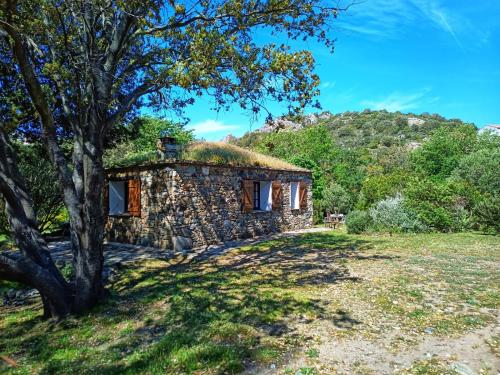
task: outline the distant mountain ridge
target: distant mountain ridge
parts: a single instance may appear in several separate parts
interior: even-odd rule
[[[465,123],[458,119],[447,119],[437,114],[420,114],[380,111],[365,110],[361,112],[345,112],[337,114],[326,112],[301,116],[285,116],[276,118],[254,131],[246,134],[240,138],[228,137],[229,142],[245,147],[253,148],[266,134],[287,131],[299,131],[308,127],[322,125],[328,128],[335,143],[345,147],[360,147],[372,149],[383,146],[400,145],[405,145],[413,149],[418,147],[429,135],[435,129],[445,125],[461,124]]]

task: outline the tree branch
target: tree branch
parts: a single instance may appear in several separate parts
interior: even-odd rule
[[[63,153],[57,142],[56,129],[52,112],[43,92],[41,85],[36,76],[29,57],[28,57],[22,35],[19,32],[10,22],[3,22],[3,28],[9,35],[13,43],[12,47],[14,55],[19,64],[19,68],[28,92],[33,103],[41,119],[43,132],[51,158],[57,167],[59,178],[61,182],[68,209],[71,214],[78,215],[78,202],[72,179],[72,175]]]
[[[122,99],[118,108],[111,116],[107,119],[106,124],[104,131],[111,128],[118,120],[130,110],[140,97],[156,90],[156,85],[148,83],[146,83],[140,86],[139,86],[127,96]]]

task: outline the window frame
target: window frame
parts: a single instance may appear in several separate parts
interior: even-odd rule
[[[256,211],[260,211],[261,209],[261,190],[260,181],[253,181],[253,210]]]
[[[141,180],[139,177],[119,177],[107,179],[106,184],[106,193],[107,197],[106,208],[106,217],[140,217],[141,215],[140,209],[141,203],[141,197],[139,191],[139,212],[137,215],[130,211],[130,186],[129,188],[130,181],[139,180],[139,188],[140,190]],[[111,212],[111,183],[123,183],[124,187],[123,206],[124,204],[123,212],[119,213],[118,212],[114,213]]]
[[[129,216],[128,211],[128,179],[113,179],[108,181],[108,190],[109,188],[107,205],[108,209],[108,216],[116,217],[119,216]],[[112,207],[111,203],[112,195],[112,184],[116,183],[115,184],[119,183],[123,184],[123,212],[111,212]]]
[[[290,184],[290,206],[291,210],[300,210],[300,181],[291,181]]]

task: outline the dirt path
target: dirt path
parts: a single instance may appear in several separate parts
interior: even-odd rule
[[[224,254],[239,247],[253,245],[266,241],[289,237],[294,237],[306,233],[324,232],[328,229],[320,227],[280,233],[252,238],[231,241],[218,245],[212,245],[205,247],[196,248],[185,253],[177,253],[172,250],[113,242],[106,243],[104,250],[105,262],[107,266],[112,266],[117,263],[124,263],[152,259],[157,259],[168,260],[178,256],[184,257],[185,261],[200,260]],[[56,261],[61,260],[66,262],[70,262],[72,258],[70,245],[69,241],[49,242],[49,249],[53,257]]]
[[[313,367],[319,370],[321,374],[391,374],[404,372],[412,367],[416,363],[424,363],[430,361],[441,364],[443,368],[449,369],[450,373],[454,371],[459,374],[498,374],[500,370],[500,359],[492,350],[490,346],[494,337],[500,335],[500,325],[497,323],[457,338],[447,338],[430,335],[419,338],[411,338],[413,345],[403,350],[396,352],[390,349],[390,343],[400,335],[395,332],[388,333],[381,339],[373,341],[365,339],[342,339],[330,340],[326,337],[320,337],[321,343],[315,346],[318,355],[311,358],[306,355],[307,350],[302,350],[290,358],[280,368],[270,368],[250,371],[255,373],[268,374],[279,374],[286,373],[287,369],[303,369],[303,373]]]

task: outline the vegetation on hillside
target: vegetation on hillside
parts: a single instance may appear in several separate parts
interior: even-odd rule
[[[500,162],[500,137],[484,134],[479,136],[474,125],[429,114],[418,115],[366,110],[362,112],[348,112],[336,115],[323,114],[310,121],[310,117],[294,117],[287,120],[304,124],[293,130],[279,127],[269,132],[251,132],[236,140],[235,144],[267,154],[313,170],[316,221],[320,222],[326,212],[348,213],[356,209],[353,220],[357,223],[356,228],[397,231],[419,231],[423,230],[456,231],[475,229],[498,232],[500,219],[498,205],[500,193],[500,183],[496,170]],[[379,209],[391,207],[391,215],[378,215]],[[402,219],[397,226],[392,219],[396,216]],[[359,225],[362,218],[366,220],[365,225]]]

